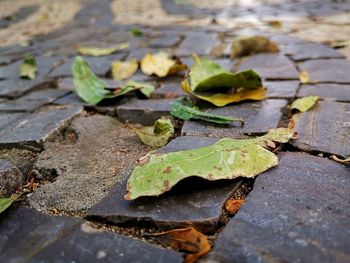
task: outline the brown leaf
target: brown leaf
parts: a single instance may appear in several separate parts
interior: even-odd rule
[[[206,254],[210,251],[211,247],[207,236],[192,227],[181,229],[176,229],[159,233],[148,235],[154,238],[160,243],[166,246],[170,246],[172,248],[176,250],[184,251],[188,253],[193,253],[191,254],[186,254],[184,262],[187,263],[191,263],[195,262],[202,256]]]
[[[225,206],[225,210],[231,215],[235,214],[240,208],[244,203],[245,201],[242,199],[230,199],[226,202]]]

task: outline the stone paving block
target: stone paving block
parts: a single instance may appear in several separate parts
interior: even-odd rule
[[[149,43],[149,47],[152,48],[168,48],[173,47],[181,42],[181,37],[172,35],[173,36],[162,36],[153,40]]]
[[[175,99],[158,99],[160,100],[152,99],[146,100],[135,100],[120,106],[117,108],[118,116],[123,122],[137,123],[145,125],[153,125],[156,120],[164,116],[170,116],[171,106]]]
[[[305,60],[316,59],[333,58],[340,59],[344,58],[344,55],[332,48],[323,45],[311,43],[306,43],[308,44],[289,45],[282,48],[282,53],[289,56],[290,57],[295,61],[300,61]]]
[[[46,104],[48,104],[60,98],[67,94],[67,91],[60,90],[56,89],[47,89],[43,90],[35,91],[27,95],[15,100],[11,100],[4,102],[0,103],[0,111],[15,112],[28,111],[32,111]]]
[[[259,134],[267,132],[270,129],[277,128],[282,115],[282,109],[286,106],[287,102],[284,100],[264,100],[266,101],[243,103],[220,108],[210,109],[207,112],[242,118],[246,121],[242,128],[238,122],[228,125],[217,125],[206,122],[198,121],[186,121],[182,129],[182,135],[191,136],[200,136],[220,138],[225,137],[229,137],[236,138],[243,137],[248,134]]]
[[[11,209],[2,214],[0,220],[0,230],[2,234],[0,237],[0,262],[26,262],[30,263],[39,262],[52,262],[56,263],[73,262],[158,262],[182,262],[182,258],[181,254],[169,249],[165,249],[137,240],[114,233],[104,232],[94,229],[85,222],[79,219],[65,216],[55,217],[42,214],[32,209],[19,207],[18,209]]]
[[[350,169],[333,161],[300,153],[280,153],[280,162],[278,166],[258,176],[253,189],[248,196],[245,203],[230,221],[219,235],[212,250],[202,262],[348,262],[350,257],[349,245],[350,241],[350,202],[348,191],[350,184]]]
[[[321,59],[317,60],[313,60],[304,62],[299,64],[299,69],[308,73],[311,82],[322,82],[345,83],[350,83],[350,61],[346,60],[338,59]]]
[[[178,79],[178,81],[172,81],[170,82],[166,81],[161,84],[159,88],[158,88],[152,93],[151,98],[154,99],[158,99],[177,98],[183,96],[184,94],[183,90],[181,88],[181,79]]]
[[[57,86],[56,82],[57,81],[40,78],[36,78],[35,80],[17,79],[13,79],[0,81],[0,97],[15,98],[23,95],[26,93],[37,89],[54,88]]]
[[[207,233],[214,231],[221,218],[222,208],[226,201],[235,191],[239,185],[239,180],[223,180],[212,182],[196,177],[189,178],[180,182],[170,191],[157,197],[142,197],[132,201],[127,201],[123,199],[126,192],[126,180],[130,173],[127,173],[123,180],[113,188],[109,194],[98,204],[91,209],[88,213],[88,217],[103,219],[115,224],[129,222],[149,224],[163,229],[176,228],[181,228],[189,226],[194,226],[199,230]],[[158,151],[163,153],[204,147],[215,143],[218,139],[211,138],[189,137],[179,137]]]
[[[295,97],[299,87],[299,81],[264,81],[263,84],[267,89],[267,97],[270,98],[291,98]]]
[[[19,148],[23,148],[35,150],[40,150],[44,141],[48,140],[52,136],[65,126],[71,119],[80,114],[84,110],[80,107],[70,107],[52,107],[36,113],[19,115],[11,125],[6,127],[0,131],[0,148],[10,148],[14,147]]]
[[[299,97],[309,96],[312,95],[316,95],[323,99],[332,99],[342,101],[350,102],[350,84],[341,85],[343,84],[323,83],[325,84],[319,83],[321,84],[309,85],[302,85],[297,95]]]
[[[293,120],[297,134],[297,139],[292,141],[292,144],[302,150],[309,151],[317,151],[339,155],[345,157],[350,156],[350,104],[346,103],[327,101],[319,101],[312,110],[304,113],[298,113],[293,115]]]
[[[95,74],[99,76],[106,76],[106,74],[110,71],[112,62],[115,60],[120,60],[124,58],[126,54],[115,54],[115,55],[99,57],[83,57],[85,61],[89,64]],[[49,75],[49,77],[55,77],[53,78],[62,77],[68,77],[72,76],[72,63],[74,62],[75,58],[71,58],[67,60],[67,61],[60,65],[55,68]]]
[[[113,118],[106,116],[94,115],[87,117],[81,117],[73,121],[64,138],[63,142],[46,143],[43,152],[39,155],[34,167],[37,177],[48,179],[55,182],[47,184],[36,190],[34,194],[29,198],[30,205],[40,211],[48,211],[55,208],[61,211],[82,211],[88,209],[99,201],[106,195],[113,185],[119,181],[122,175],[128,167],[132,165],[149,150],[138,138],[132,131]]]
[[[279,54],[258,54],[243,58],[239,66],[239,70],[253,69],[258,72],[260,76],[264,79],[273,79],[277,80],[288,79],[299,79],[299,73],[294,65],[286,56]]]
[[[215,39],[215,34],[210,33],[206,32],[190,32],[185,35],[184,39],[178,48],[174,53],[178,56],[189,56],[193,54],[202,55],[209,55],[211,49],[215,47],[218,43],[216,37]]]
[[[37,68],[36,78],[40,77],[41,78],[45,77],[55,66],[59,65],[63,61],[63,57],[59,56],[61,57],[40,57],[36,58]],[[0,79],[20,79],[19,70],[20,66],[23,62],[24,61],[20,60],[9,65],[0,67]]]
[[[18,188],[22,186],[22,183],[24,179],[24,176],[15,165],[6,160],[0,159],[0,197],[7,197],[14,193]]]

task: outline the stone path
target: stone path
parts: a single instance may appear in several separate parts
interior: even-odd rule
[[[159,0],[125,1],[90,0],[57,2],[33,0],[2,1],[0,7],[0,198],[16,193],[24,193],[12,207],[0,215],[0,262],[182,262],[185,252],[173,250],[156,243],[145,234],[192,226],[210,237],[213,249],[199,261],[204,262],[350,262],[350,167],[331,160],[332,154],[342,159],[350,156],[350,7],[349,1],[284,1],[280,0],[236,1]],[[70,65],[77,54],[76,44],[113,45],[129,41],[130,47],[109,56],[85,57],[97,75],[105,79],[112,88],[121,83],[111,79],[110,68],[113,61],[133,58],[140,59],[148,52],[166,51],[178,56],[190,67],[193,63],[190,57],[192,53],[209,57],[228,70],[254,69],[259,72],[267,89],[267,99],[260,102],[247,102],[216,108],[204,105],[208,112],[244,117],[246,124],[242,127],[234,125],[222,127],[196,121],[178,122],[177,136],[158,152],[170,152],[207,146],[224,137],[243,138],[264,134],[271,128],[287,127],[290,117],[298,136],[280,149],[278,166],[260,175],[254,180],[239,179],[210,182],[194,177],[182,181],[170,191],[158,197],[146,197],[131,201],[124,200],[127,179],[137,160],[149,151],[125,123],[129,122],[150,125],[161,116],[170,116],[171,103],[183,94],[180,87],[181,75],[164,78],[147,77],[139,71],[131,78],[158,86],[150,100],[129,96],[93,106],[86,105],[75,93]],[[237,60],[229,59],[229,44],[237,34],[264,34],[278,44],[281,50],[276,54],[259,54]],[[19,78],[18,69],[26,53],[34,53],[38,64],[38,74],[34,81]],[[290,115],[289,106],[296,98],[315,94],[321,99],[312,111]],[[235,215],[229,215],[224,206],[231,199],[245,199],[245,203]],[[307,71],[312,84],[302,84],[299,80],[300,71]],[[144,35],[135,38],[130,32],[134,28],[140,29]]]

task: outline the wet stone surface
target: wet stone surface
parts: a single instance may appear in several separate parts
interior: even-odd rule
[[[293,115],[293,119],[295,126],[295,130],[297,133],[297,139],[292,141],[292,144],[305,151],[317,151],[346,157],[350,155],[350,136],[349,138],[350,130],[350,104],[346,103],[327,101],[319,101],[312,110],[304,113],[298,113]]]
[[[168,192],[158,197],[142,197],[132,201],[127,201],[123,199],[126,192],[126,180],[130,173],[127,173],[122,182],[113,187],[112,191],[98,204],[91,209],[88,213],[88,217],[102,219],[112,223],[117,224],[128,222],[147,224],[163,229],[180,228],[188,226],[193,226],[197,229],[206,233],[211,233],[217,228],[222,212],[222,208],[226,200],[237,190],[238,180],[222,180],[214,182],[210,182],[196,177],[190,178],[181,182]],[[170,152],[204,147],[215,143],[217,139],[210,138],[188,137],[181,137],[172,141],[166,146],[158,151],[161,152]],[[196,185],[195,189],[192,185]]]
[[[21,79],[15,80],[12,79],[8,80],[4,80],[0,81],[0,97],[13,98],[15,98],[23,95],[28,92],[38,89],[50,88],[54,88],[57,86],[56,85],[55,81],[44,79],[46,80],[42,79],[38,78],[40,79],[30,80]]]
[[[312,95],[316,95],[324,99],[334,99],[334,100],[350,102],[350,84],[343,84],[323,83],[325,84],[306,85],[302,85],[297,95],[299,97],[309,96]]]
[[[298,90],[299,86],[299,81],[264,81],[263,84],[267,89],[267,97],[270,98],[293,98],[296,94]]]
[[[310,81],[315,82],[322,82],[345,83],[350,83],[350,61],[346,60],[336,59],[328,59],[330,60],[323,59],[318,60],[312,60],[305,62],[299,64],[299,68],[303,71],[307,71]]]
[[[54,208],[60,211],[83,211],[88,209],[103,198],[108,192],[110,188],[120,180],[123,173],[150,149],[140,143],[136,135],[116,120],[106,116],[95,115],[93,116],[84,116],[74,120],[71,126],[67,127],[65,134],[62,134],[62,139],[56,142],[50,142],[45,144],[45,150],[39,155],[34,167],[37,178],[50,180],[55,182],[44,185],[33,194],[29,199],[30,205],[35,208],[41,211],[49,211]]]
[[[187,34],[186,34],[184,39],[177,50],[176,49],[175,54],[178,56],[189,56],[193,54],[203,55],[207,55],[210,53],[211,49],[215,47],[217,43],[216,39],[215,34],[210,33],[206,32],[191,32]]]
[[[349,252],[350,234],[349,230],[350,202],[348,191],[350,186],[349,169],[333,161],[299,153],[281,153],[280,165],[260,175],[255,181],[254,188],[247,198],[245,203],[236,215],[219,235],[214,248],[202,262],[268,262],[272,259],[277,262],[348,262],[350,256]]]
[[[191,136],[200,136],[221,138],[226,137],[238,138],[250,134],[259,134],[267,132],[270,129],[277,128],[283,113],[283,109],[287,103],[285,100],[267,100],[260,102],[252,102],[233,105],[220,108],[210,109],[207,112],[216,114],[220,114],[244,119],[245,123],[241,128],[239,121],[229,125],[217,125],[206,122],[198,121],[186,121],[182,129],[182,135]]]
[[[92,228],[85,222],[77,218],[63,216],[55,217],[42,214],[34,210],[27,208],[20,208],[16,209],[10,209],[0,216],[0,230],[2,234],[0,237],[0,260],[7,263],[9,258],[13,262],[21,262],[25,260],[27,262],[95,262],[100,260],[106,262],[181,262],[182,258],[181,254],[172,250],[164,249],[148,244],[142,241],[137,240],[117,234],[99,231]]]

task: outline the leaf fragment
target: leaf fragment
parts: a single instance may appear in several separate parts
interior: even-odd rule
[[[244,125],[244,121],[242,118],[238,118],[221,115],[213,114],[200,111],[193,103],[190,99],[186,98],[181,99],[183,100],[178,100],[173,103],[172,106],[170,114],[180,119],[185,120],[195,119],[202,120],[207,122],[211,122],[219,124],[229,124],[236,121],[241,123],[241,125]]]
[[[113,79],[118,80],[124,80],[129,78],[133,75],[134,75],[138,68],[138,63],[136,59],[133,59],[129,61],[122,61],[118,60],[112,63],[112,73]]]
[[[303,84],[308,84],[313,83],[310,80],[309,75],[307,71],[302,71],[301,73],[300,71],[299,78],[300,82]]]
[[[12,197],[11,197],[9,198],[0,198],[0,214],[6,210],[6,209],[10,207],[12,203],[17,199]]]
[[[84,46],[78,46],[78,51],[81,55],[98,56],[103,56],[110,55],[120,50],[128,48],[131,45],[127,42],[125,42],[113,46],[111,47],[104,47]]]
[[[220,140],[214,144],[206,147],[183,151],[173,152],[162,154],[149,154],[150,159],[146,164],[136,167],[128,179],[127,186],[127,194],[123,197],[127,200],[135,199],[141,196],[157,196],[169,190],[180,181],[188,177],[197,176],[208,180],[231,179],[239,177],[245,177],[250,178],[255,176],[278,164],[278,160],[276,155],[265,148],[270,141],[285,143],[292,137],[294,133],[291,129],[285,128],[279,128],[269,131],[266,135],[252,139],[235,139],[225,138]]]
[[[180,251],[184,251],[193,254],[186,254],[184,262],[187,263],[193,263],[197,261],[200,257],[206,254],[211,250],[211,246],[208,237],[194,228],[195,227],[190,227],[186,228],[180,229],[175,229],[159,233],[145,235],[154,238],[160,243],[166,246],[170,246],[173,249]]]
[[[154,126],[148,127],[144,127],[140,128],[132,127],[133,131],[137,134],[143,143],[149,146],[154,147],[161,147],[167,144],[172,137],[173,137],[175,132],[172,124],[170,120],[168,119],[163,119],[163,118],[156,121],[155,120]]]
[[[170,57],[170,55],[164,52],[159,52],[155,54],[150,53],[146,54],[141,61],[141,69],[144,74],[149,75],[153,75],[153,74],[159,77],[163,77],[175,74],[186,69],[186,65],[181,62],[181,60],[175,57],[175,58]]]
[[[35,79],[36,74],[37,70],[37,66],[35,57],[31,54],[25,57],[21,65],[19,70],[20,72],[20,77],[32,79]]]
[[[332,155],[331,158],[335,161],[342,164],[349,164],[350,162],[350,155],[349,157],[345,159],[341,159],[336,156],[337,155]]]
[[[138,28],[135,27],[131,29],[130,32],[132,36],[137,37],[143,36],[143,32]]]
[[[230,199],[226,202],[225,206],[225,210],[231,215],[234,215],[240,208],[244,203],[245,202],[244,199]]]
[[[271,41],[266,37],[262,36],[241,36],[243,37],[238,37],[233,40],[231,48],[231,58],[235,58],[254,54],[267,52],[271,53],[275,53],[279,51],[278,45],[275,43]]]
[[[261,79],[255,71],[251,70],[246,70],[241,72],[235,73],[228,72],[216,63],[208,59],[194,56],[195,63],[191,68],[188,74],[182,82],[181,85],[183,91],[194,96],[212,103],[216,106],[224,106],[230,103],[237,102],[244,100],[261,100],[265,98],[266,91],[262,84]]]
[[[316,103],[319,99],[319,97],[317,96],[308,96],[306,97],[300,98],[294,101],[291,106],[291,110],[295,109],[301,112],[305,112],[311,109]]]

